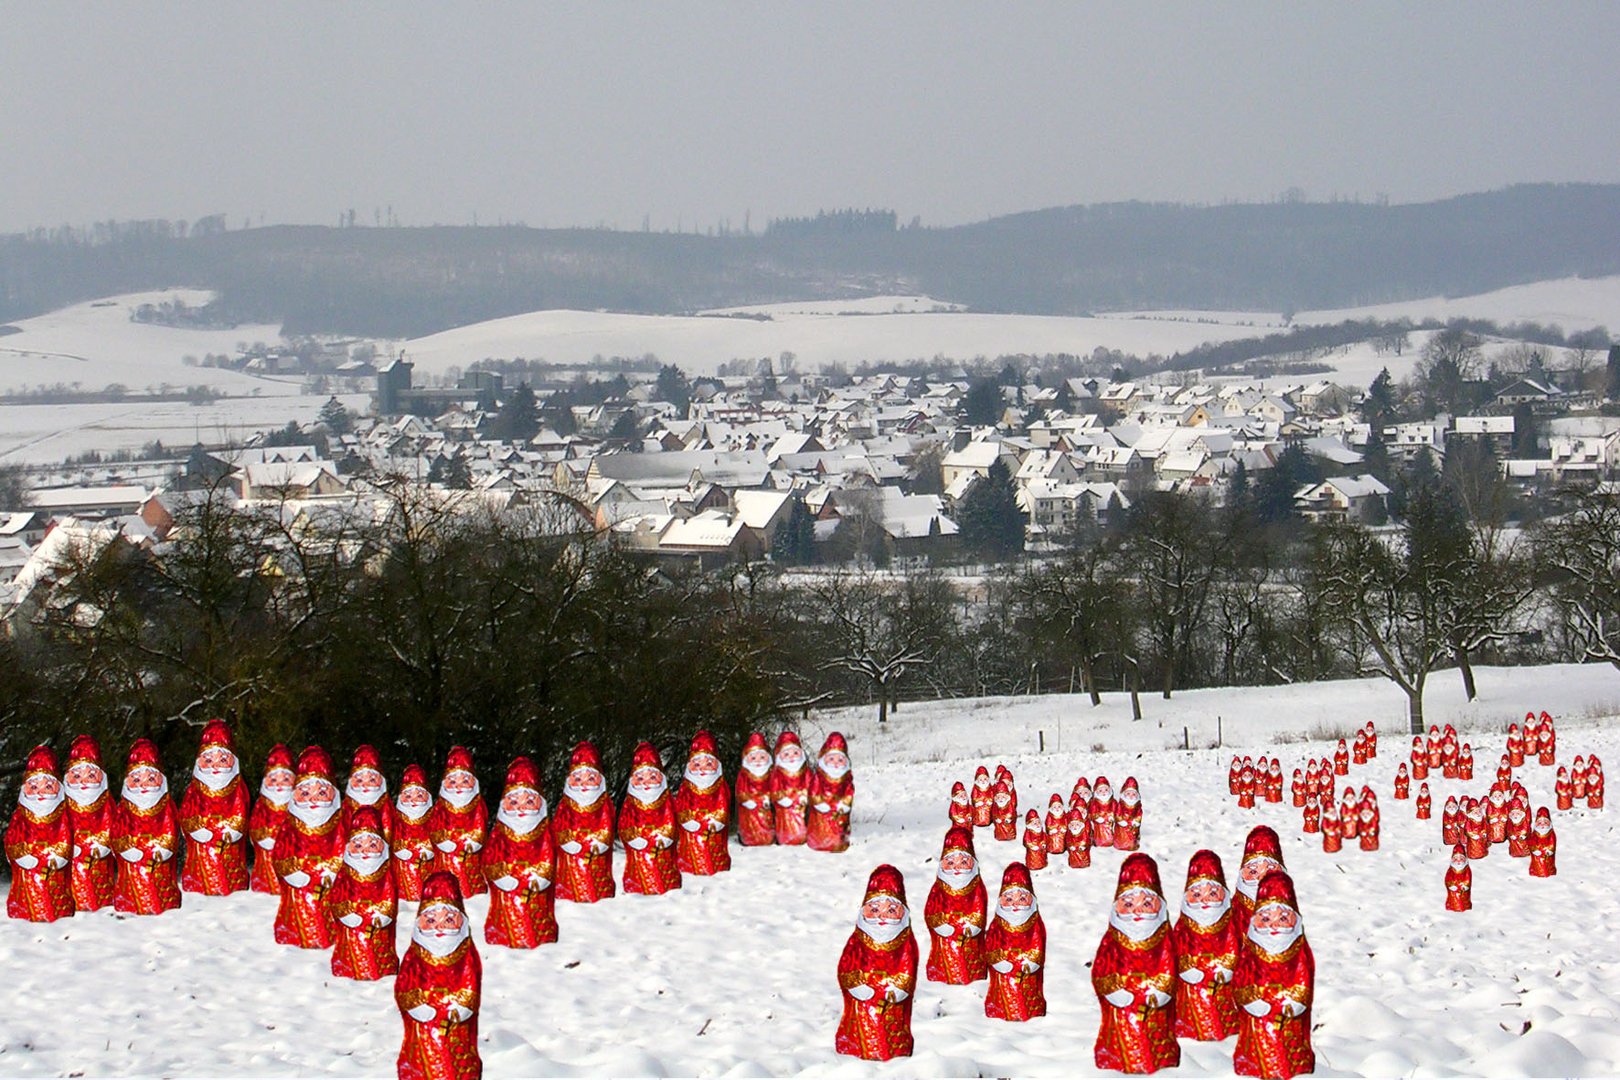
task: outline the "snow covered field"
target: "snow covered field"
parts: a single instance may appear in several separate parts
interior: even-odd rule
[[[1431,778],[1436,818],[1420,824],[1390,792],[1405,747],[1399,697],[1386,683],[1370,681],[1184,693],[1171,702],[1145,697],[1146,720],[1134,724],[1120,694],[1095,710],[1081,697],[906,704],[881,734],[869,708],[816,716],[804,734],[811,749],[834,724],[850,734],[858,789],[853,847],[835,856],[798,849],[735,849],[735,870],[661,898],[621,897],[593,906],[559,905],[562,941],[527,954],[480,946],[486,967],[480,1044],[488,1075],[1089,1075],[1098,1014],[1086,968],[1102,933],[1121,853],[1097,851],[1088,871],[1055,866],[1035,876],[1049,937],[1047,1017],[1018,1027],[983,1017],[983,988],[918,983],[915,1057],[880,1067],[833,1055],[839,1002],[834,970],[872,866],[890,861],[904,870],[917,926],[944,830],[949,785],[1000,759],[1015,771],[1022,803],[1043,807],[1050,792],[1068,793],[1078,773],[1138,778],[1144,791],[1144,850],[1158,858],[1167,889],[1179,890],[1192,851],[1212,846],[1233,875],[1247,829],[1262,821],[1279,829],[1317,959],[1316,1045],[1320,1075],[1612,1075],[1620,1071],[1620,962],[1611,931],[1620,915],[1620,853],[1613,811],[1558,814],[1559,876],[1535,881],[1499,848],[1475,866],[1474,912],[1444,913],[1438,812],[1449,792],[1486,789],[1506,723],[1535,707],[1559,718],[1560,761],[1591,751],[1620,762],[1620,675],[1606,667],[1480,670],[1481,700],[1465,706],[1453,672],[1437,678],[1428,700],[1434,722],[1453,719],[1479,750],[1479,779],[1470,786]],[[373,1075],[390,1073],[400,1034],[389,985],[332,980],[325,956],[272,944],[270,898],[241,894],[144,921],[98,913],[45,927],[0,921],[0,962],[12,983],[0,1036],[0,1074]],[[1239,810],[1226,792],[1226,765],[1233,750],[1279,752],[1286,772],[1333,745],[1319,736],[1372,719],[1383,731],[1380,757],[1347,778],[1380,793],[1383,851],[1326,854],[1303,838],[1291,805]],[[1219,1044],[1183,1043],[1182,1075],[1230,1074],[1232,1040]],[[980,853],[991,889],[1022,848],[981,837]],[[1220,715],[1228,747],[1181,752],[1182,726],[1211,741]],[[1529,766],[1522,775],[1537,802],[1551,802],[1552,770]]]

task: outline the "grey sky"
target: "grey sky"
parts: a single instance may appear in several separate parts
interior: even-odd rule
[[[532,225],[703,226],[844,206],[884,206],[931,223],[956,223],[1021,209],[1129,198],[1187,200],[1264,199],[1294,185],[1318,199],[1336,194],[1412,201],[1528,180],[1620,181],[1620,3],[1091,4],[833,3],[702,5],[379,4],[186,2],[106,5],[0,0],[0,230],[117,217],[199,217],[328,223],[352,206],[363,223],[388,204],[405,224],[522,221]]]

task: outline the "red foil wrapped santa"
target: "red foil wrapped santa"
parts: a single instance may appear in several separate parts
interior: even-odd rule
[[[966,787],[961,781],[955,781],[953,786],[948,807],[948,817],[952,827],[973,827],[974,814],[971,800]]]
[[[433,844],[432,825],[433,796],[427,785],[425,772],[419,765],[412,763],[403,770],[399,791],[394,802],[394,830],[391,842],[393,858],[393,873],[399,898],[411,902],[420,901],[423,881],[434,868],[437,851]]]
[[[1047,841],[1047,851],[1052,854],[1063,854],[1067,847],[1067,810],[1060,794],[1054,793],[1050,798],[1044,824]]]
[[[1256,904],[1233,977],[1233,996],[1240,1011],[1238,1036],[1232,1065],[1239,1075],[1283,1079],[1314,1072],[1315,1058],[1311,1043],[1311,1008],[1314,996],[1314,959],[1306,938],[1292,880],[1285,871],[1274,871],[1260,883]]]
[[[1089,817],[1089,804],[1076,792],[1067,811],[1066,824],[1067,830],[1066,853],[1070,868],[1085,868],[1091,866],[1091,833]]]
[[[992,825],[993,809],[993,786],[988,769],[981,764],[976,770],[971,793],[971,801],[973,809],[973,822],[975,827],[988,827]]]
[[[1044,978],[1046,932],[1038,908],[1029,869],[1021,863],[1013,862],[1005,869],[994,915],[985,936],[985,954],[989,969],[989,981],[984,1013],[990,1018],[1021,1022],[1045,1015]]]
[[[1048,862],[1047,839],[1043,821],[1038,810],[1032,808],[1027,811],[1022,839],[1025,855],[1025,862],[1029,870],[1045,869]]]
[[[1110,920],[1092,965],[1092,983],[1100,1003],[1101,1023],[1093,1054],[1098,1068],[1137,1074],[1154,1072],[1180,1064],[1180,1049],[1175,1037],[1174,991],[1177,979],[1175,951],[1169,928],[1167,907],[1154,859],[1142,853],[1132,853],[1121,865]]]
[[[63,785],[57,771],[57,757],[48,747],[39,745],[26,758],[17,804],[5,831],[4,846],[11,873],[11,883],[7,898],[7,915],[14,919],[45,923],[74,915],[72,865],[74,840]]]
[[[1417,820],[1427,820],[1431,818],[1432,804],[1432,797],[1427,782],[1423,782],[1420,786],[1415,802],[1415,816]]]
[[[986,978],[987,971],[983,936],[987,918],[987,894],[974,849],[971,826],[953,826],[946,834],[938,870],[925,904],[925,924],[929,934],[930,947],[925,972],[928,980],[953,985],[963,985]]]
[[[344,848],[340,797],[332,776],[331,760],[321,747],[306,747],[298,761],[297,778],[288,816],[277,833],[274,849],[275,868],[282,884],[274,931],[276,942],[306,948],[328,948],[331,944],[331,923],[326,897],[340,870]]]
[[[730,813],[731,791],[723,775],[716,741],[708,731],[699,731],[691,742],[682,779],[673,796],[677,827],[677,866],[682,875],[708,876],[730,870],[731,860],[727,831]]]
[[[634,749],[625,798],[618,817],[618,835],[624,846],[623,886],[626,894],[659,895],[681,887],[681,877],[676,862],[676,826],[673,804],[658,750],[644,740]]]
[[[793,846],[806,844],[807,835],[806,813],[808,802],[809,769],[805,752],[796,733],[785,731],[780,734],[776,743],[771,781],[771,794],[774,810],[775,839],[777,844]]]
[[[1092,830],[1092,845],[1097,848],[1113,848],[1115,838],[1115,809],[1111,786],[1106,776],[1099,776],[1095,783],[1088,814]]]
[[[1379,839],[1381,828],[1380,813],[1374,793],[1369,790],[1363,792],[1363,797],[1359,807],[1358,841],[1361,851],[1377,851],[1379,847]]]
[[[510,764],[481,865],[490,889],[490,907],[483,931],[488,944],[528,950],[558,940],[558,926],[555,916],[553,883],[556,876],[556,857],[549,814],[537,770],[529,758],[520,756]]]
[[[1239,937],[1246,933],[1249,919],[1255,906],[1259,882],[1268,873],[1285,869],[1277,833],[1269,826],[1260,825],[1252,828],[1247,837],[1239,868],[1237,885],[1233,900],[1233,915]],[[1324,837],[1327,831],[1328,814],[1334,806],[1330,798],[1324,802],[1323,824]]]
[[[205,725],[192,777],[181,799],[179,826],[185,837],[185,857],[180,884],[185,891],[206,895],[227,895],[249,887],[248,834],[249,793],[242,780],[230,730],[224,721],[216,718]]]
[[[280,881],[274,869],[274,848],[276,836],[287,817],[296,778],[290,752],[284,744],[278,743],[270,749],[257,797],[254,801],[248,821],[248,835],[253,847],[253,864],[250,876],[251,891],[280,895]]]
[[[1529,875],[1535,877],[1548,877],[1556,875],[1556,833],[1553,828],[1549,810],[1544,806],[1537,810],[1529,842]]]
[[[395,975],[399,967],[395,944],[395,920],[397,916],[397,892],[389,864],[392,860],[377,807],[363,805],[347,816],[345,844],[341,868],[327,896],[327,910],[332,923],[333,943],[331,970],[336,977],[368,981]]]
[[[1237,1030],[1237,1016],[1229,985],[1235,968],[1240,941],[1220,858],[1213,851],[1200,850],[1191,857],[1179,915],[1171,934],[1177,969],[1174,997],[1177,1036],[1198,1041],[1220,1041]]]
[[[1135,776],[1129,776],[1122,786],[1115,814],[1114,846],[1117,850],[1134,851],[1140,847],[1140,834],[1143,809],[1140,791]],[[1281,801],[1281,772],[1273,759],[1273,777],[1276,787],[1276,798],[1271,801]]]
[[[474,1080],[483,1073],[479,1054],[477,1020],[481,999],[481,962],[471,937],[470,924],[455,875],[439,870],[426,879],[413,933],[395,981],[394,997],[403,1019],[404,1033],[396,1070],[401,1080]]]
[[[560,900],[589,903],[613,896],[616,890],[612,869],[612,847],[615,833],[613,800],[608,796],[598,752],[593,744],[582,741],[573,749],[561,799],[552,817],[554,839],[559,852],[555,896]]]
[[[775,844],[775,823],[774,806],[771,795],[771,780],[773,760],[763,734],[755,732],[749,735],[744,748],[735,787],[738,842],[745,846],[765,846]]]
[[[71,890],[76,911],[96,910],[112,903],[118,861],[112,850],[111,842],[114,813],[114,804],[96,740],[86,735],[76,737],[70,749],[63,782],[68,818],[72,834]]]
[[[1444,882],[1446,891],[1445,910],[1458,912],[1471,910],[1472,872],[1465,848],[1461,845],[1455,845],[1452,851]]]
[[[1003,778],[995,781],[992,790],[991,824],[993,838],[998,841],[1008,841],[1016,838],[1018,818],[1016,796],[1009,779]]]
[[[395,822],[392,804],[388,797],[388,785],[381,766],[380,754],[372,745],[362,744],[354,752],[342,799],[343,828],[346,834],[351,831],[353,814],[362,806],[369,806],[377,810],[384,837],[392,843]]]
[[[155,915],[182,905],[174,859],[180,848],[178,817],[155,745],[143,738],[135,741],[129,752],[121,795],[114,817],[111,848],[119,860],[114,896],[115,910],[138,915]]]
[[[1543,766],[1553,766],[1556,762],[1556,733],[1552,718],[1547,712],[1541,712],[1538,735],[1538,761]]]
[[[835,1052],[868,1060],[886,1060],[912,1054],[911,1012],[917,977],[918,949],[911,927],[902,874],[891,865],[881,865],[871,873],[856,925],[839,959],[837,971],[843,1007],[835,1038]]]
[[[1324,797],[1322,803],[1320,829],[1322,840],[1322,848],[1325,853],[1336,853],[1342,850],[1343,833],[1337,805],[1331,797]]]
[[[488,812],[473,765],[472,755],[465,747],[454,746],[449,751],[437,798],[430,814],[429,825],[437,855],[434,869],[453,873],[464,897],[481,894],[487,890],[481,867],[481,853],[487,838]]]
[[[849,847],[850,825],[855,789],[846,742],[841,733],[832,732],[825,739],[810,774],[808,788],[807,845],[812,850],[841,853]]]

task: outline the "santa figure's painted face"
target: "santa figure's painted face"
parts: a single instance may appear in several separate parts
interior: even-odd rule
[[[744,754],[742,762],[744,769],[754,776],[759,777],[765,775],[772,763],[772,757],[766,749],[759,747],[755,747]]]
[[[788,772],[797,772],[805,764],[805,755],[802,747],[796,744],[790,743],[783,746],[777,753],[775,759],[776,765]]]
[[[820,758],[820,765],[823,772],[833,779],[839,779],[850,771],[850,762],[847,754],[838,750],[830,750]]]
[[[446,957],[454,953],[468,937],[470,932],[465,914],[450,904],[442,902],[425,904],[419,911],[412,937],[414,942],[436,957]]]
[[[212,778],[226,783],[237,772],[237,758],[231,751],[222,747],[209,747],[200,753],[196,761],[195,774],[202,778]]]
[[[385,855],[387,851],[386,843],[381,835],[373,832],[357,832],[348,839],[345,848],[345,853],[350,856],[358,858],[368,856]]]
[[[970,801],[968,794],[965,790],[960,791],[954,791],[951,796],[951,801],[954,805],[961,806],[967,806]]]
[[[398,805],[404,809],[416,810],[427,809],[431,804],[431,794],[424,786],[413,784],[404,786],[398,797]]]
[[[1006,922],[1016,926],[1024,925],[1036,911],[1036,903],[1034,895],[1030,890],[1019,886],[1010,886],[1001,891],[997,900],[997,915]]]
[[[1099,783],[1095,789],[1095,798],[1104,801],[1111,801],[1112,795],[1112,791],[1110,785],[1106,783]]]
[[[509,790],[503,794],[500,806],[501,810],[510,813],[539,812],[542,805],[542,799],[539,793],[532,789],[524,787],[517,787]]]
[[[311,811],[319,811],[331,808],[336,804],[337,792],[335,785],[325,779],[315,777],[304,780],[296,785],[293,792],[293,805],[301,809]]]
[[[987,773],[981,772],[976,775],[973,783],[975,788],[982,791],[990,789],[991,784],[990,779]]]
[[[106,774],[99,766],[91,762],[78,762],[69,767],[65,774],[64,779],[70,794],[74,792],[84,793],[93,792],[99,793],[106,786]]]
[[[1240,877],[1243,882],[1256,885],[1266,874],[1283,869],[1282,864],[1275,859],[1264,855],[1258,855],[1244,861],[1240,869]]]
[[[941,869],[953,872],[961,872],[972,871],[976,866],[976,860],[973,855],[965,851],[953,850],[944,854],[941,861]]]
[[[365,805],[370,805],[380,798],[385,789],[385,781],[381,771],[367,767],[362,767],[351,772],[347,787],[347,792],[351,798]]]
[[[654,801],[666,790],[667,783],[662,770],[652,766],[642,766],[632,772],[629,781],[629,793],[646,804]]]
[[[276,767],[268,770],[261,783],[261,793],[271,797],[273,801],[284,804],[291,795],[295,784],[296,777],[292,770],[284,767]],[[276,800],[277,795],[282,797]]]
[[[470,772],[464,769],[454,769],[445,773],[441,783],[441,795],[447,798],[466,798],[477,792],[478,786],[476,777]]]
[[[1201,879],[1194,882],[1185,889],[1184,902],[1189,907],[1208,910],[1224,907],[1228,897],[1227,890],[1219,882],[1207,879]]]
[[[1005,791],[995,793],[994,802],[998,807],[1005,807],[1011,804],[1011,796],[1009,792]]]
[[[570,771],[564,785],[565,794],[578,805],[585,806],[592,805],[604,790],[604,779],[601,771],[590,766],[576,766]]]
[[[1539,835],[1544,836],[1548,834],[1552,831],[1552,824],[1550,818],[1545,816],[1540,816],[1535,820],[1534,831]]]
[[[417,920],[417,928],[433,934],[447,931],[451,933],[459,932],[465,924],[465,915],[450,905],[442,904],[435,904],[429,906],[422,911]]]
[[[62,794],[62,785],[55,777],[44,773],[37,773],[27,777],[24,781],[21,788],[21,794],[31,799],[46,800],[54,799]]]
[[[864,920],[875,926],[897,925],[905,918],[906,912],[905,906],[896,898],[885,896],[877,896],[865,902],[861,910],[861,915]]]
[[[1128,889],[1115,899],[1114,913],[1121,918],[1145,921],[1150,921],[1158,917],[1163,909],[1163,898],[1145,887]]]
[[[126,774],[124,785],[125,791],[133,793],[146,793],[158,791],[164,786],[164,778],[159,770],[150,766],[137,766]]]
[[[1465,854],[1458,853],[1453,855],[1451,862],[1452,869],[1459,871],[1466,869],[1470,863]]]
[[[1122,791],[1120,797],[1120,801],[1128,807],[1135,806],[1140,800],[1140,796],[1139,791],[1133,788],[1127,788]]]
[[[1264,904],[1254,912],[1251,924],[1267,931],[1292,931],[1298,924],[1298,914],[1289,905],[1278,903]]]
[[[1363,822],[1372,822],[1376,812],[1371,806],[1363,806],[1360,811],[1360,817]]]
[[[1086,821],[1078,817],[1074,817],[1068,823],[1068,833],[1072,836],[1089,835]]]
[[[719,760],[716,756],[705,752],[699,752],[689,757],[685,773],[686,779],[692,782],[695,787],[705,789],[712,785],[720,776],[721,768]]]

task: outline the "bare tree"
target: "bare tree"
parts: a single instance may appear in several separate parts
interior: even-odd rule
[[[1545,574],[1551,583],[1551,595],[1564,617],[1566,628],[1585,660],[1603,661],[1620,669],[1620,497],[1594,492],[1584,495],[1578,507],[1567,516],[1547,522],[1540,532],[1538,546]]]

